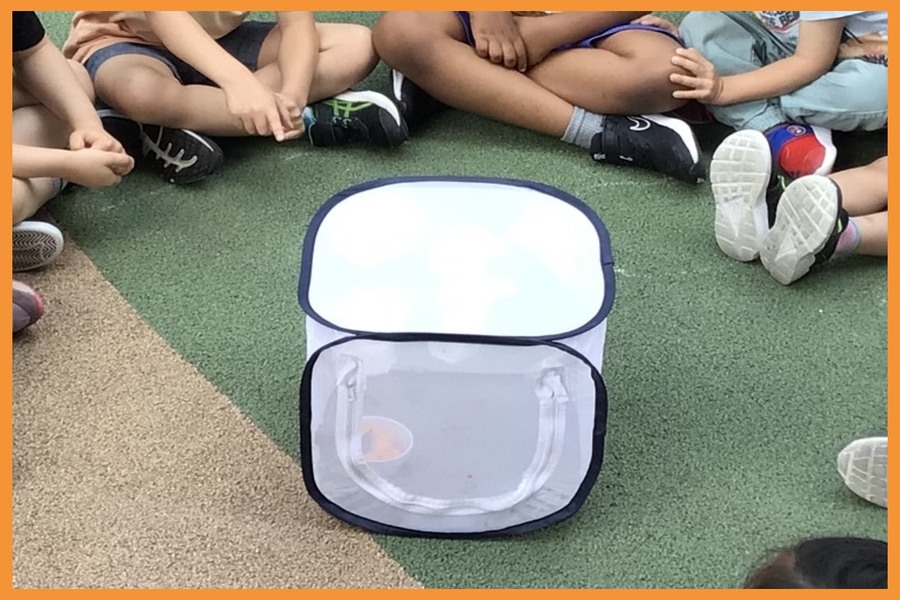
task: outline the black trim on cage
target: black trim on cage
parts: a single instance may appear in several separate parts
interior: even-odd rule
[[[608,405],[606,390],[601,374],[582,354],[564,345],[549,341],[504,337],[440,334],[403,334],[364,334],[345,337],[322,346],[308,360],[303,372],[300,391],[300,457],[304,484],[311,497],[329,514],[350,524],[375,533],[407,537],[458,539],[488,538],[524,534],[557,524],[573,516],[583,505],[596,482],[603,462]],[[417,342],[426,341],[511,346],[548,346],[567,353],[583,362],[590,370],[595,387],[595,411],[593,429],[592,455],[587,470],[580,486],[569,503],[557,511],[539,519],[496,530],[473,532],[434,532],[404,528],[379,522],[348,511],[330,500],[321,492],[315,482],[315,469],[312,462],[311,419],[311,382],[315,364],[323,352],[335,346],[361,339],[390,342]]]
[[[571,331],[539,336],[501,336],[510,338],[543,340],[548,341],[576,336],[595,327],[608,316],[613,304],[615,292],[615,278],[611,246],[608,231],[597,213],[576,197],[555,187],[540,183],[518,179],[450,176],[410,176],[377,179],[350,187],[334,195],[320,207],[313,217],[308,227],[302,249],[300,275],[298,285],[298,300],[303,311],[318,322],[332,329],[353,334],[364,334],[369,332],[346,328],[331,322],[318,314],[309,302],[309,288],[313,261],[314,243],[319,227],[331,209],[350,196],[372,189],[395,184],[423,182],[455,182],[496,184],[531,189],[561,200],[577,209],[586,216],[596,230],[600,245],[601,265],[604,276],[604,300],[596,315],[583,325]],[[429,332],[416,332],[425,334]]]

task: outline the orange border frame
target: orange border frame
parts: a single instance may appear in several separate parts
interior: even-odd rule
[[[3,361],[0,373],[4,403],[2,414],[4,449],[0,476],[2,480],[3,511],[2,530],[8,542],[0,545],[0,562],[6,567],[3,588],[18,597],[54,597],[61,590],[17,590],[12,587],[12,355],[11,333],[0,333]],[[361,11],[457,8],[465,2],[416,2],[393,0],[359,0],[292,2],[278,0],[265,3],[265,9],[296,9],[300,3],[305,8],[327,11],[336,9]],[[534,598],[547,592],[539,590],[481,590],[477,591],[443,590],[374,590],[354,591],[321,590],[313,592],[323,597],[336,598],[363,593],[370,597],[395,598],[399,594],[437,598],[459,593],[508,597],[526,595]],[[87,598],[115,597],[124,593],[144,596],[170,593],[182,597],[207,595],[212,598],[235,597],[261,593],[285,597],[298,592],[285,590],[260,591],[240,590],[191,591],[149,590],[65,590],[65,594]],[[891,301],[898,284],[896,269],[888,262],[888,427],[898,432],[897,410],[890,411],[891,400],[897,387],[897,369],[891,369],[897,354],[893,343],[897,338],[897,314]],[[521,0],[517,2],[480,0],[468,4],[491,10],[596,9],[596,2],[569,0]],[[745,590],[567,590],[555,592],[569,597],[601,594],[632,597],[658,595],[687,597],[686,594],[723,594],[758,593]],[[39,11],[93,9],[121,10],[122,3],[90,1],[27,2],[12,0],[10,8],[26,8]],[[196,10],[246,9],[245,4],[228,1],[156,1],[124,4],[159,9],[184,9],[186,4]],[[0,263],[11,278],[11,208],[2,210]],[[660,2],[660,10],[722,10],[722,3],[709,1],[683,1]],[[3,142],[0,146],[3,179],[11,176],[11,129],[9,120],[5,120]],[[9,11],[1,11],[0,20],[0,49],[11,57],[11,16]],[[792,2],[791,8],[844,9],[847,5],[833,0],[817,1]],[[727,1],[729,10],[759,10],[773,8],[769,2]],[[889,77],[889,106],[897,106],[898,84]],[[0,59],[4,80],[11,81],[11,58]],[[889,237],[889,257],[897,257],[900,235]],[[899,581],[898,560],[889,562],[889,581]],[[846,596],[842,591],[810,591],[805,593],[831,597]],[[1,102],[11,106],[11,85],[3,86]],[[888,146],[895,149],[898,135],[888,133]],[[769,597],[779,597],[789,592],[768,590]],[[886,597],[887,591],[867,591],[871,596]],[[889,539],[896,539],[896,527],[891,527],[889,518]],[[866,2],[868,8],[883,8],[874,5],[887,3]],[[895,22],[889,29],[895,36],[899,26]],[[3,322],[4,330],[11,331],[11,322]],[[4,194],[6,206],[11,207],[11,200]],[[898,470],[891,458],[892,470]]]

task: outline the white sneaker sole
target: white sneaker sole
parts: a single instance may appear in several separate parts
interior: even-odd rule
[[[774,279],[785,285],[789,285],[806,274],[815,262],[815,256],[825,245],[833,233],[838,217],[839,200],[837,189],[831,180],[822,176],[813,175],[798,179],[788,186],[780,199],[774,224],[767,236],[760,252],[761,262]]]
[[[334,99],[350,102],[367,102],[379,106],[388,112],[398,125],[402,122],[397,105],[386,96],[380,93],[371,91],[349,91],[334,96]]]
[[[13,227],[12,236],[13,271],[16,272],[37,269],[53,262],[63,250],[63,236],[59,229],[52,224],[41,221],[23,221]]]
[[[735,133],[726,138],[715,151],[710,166],[709,176],[716,205],[715,234],[718,245],[725,254],[738,261],[747,262],[754,260],[759,256],[759,250],[768,230],[768,212],[766,202],[766,192],[770,181],[772,165],[770,146],[761,131],[743,130]]]
[[[879,506],[887,507],[887,437],[861,438],[852,442],[839,453],[837,459],[837,469],[842,479],[849,489],[862,498]]]

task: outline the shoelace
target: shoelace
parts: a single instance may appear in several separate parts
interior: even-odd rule
[[[366,141],[368,137],[368,130],[359,118],[351,117],[344,117],[332,116],[331,123],[334,137],[337,143],[343,142]]]

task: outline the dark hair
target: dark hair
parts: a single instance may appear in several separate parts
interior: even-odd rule
[[[865,538],[845,537],[826,537],[807,540],[792,547],[779,550],[771,556],[747,578],[744,587],[775,589],[801,588],[838,589],[887,589],[887,542]]]

